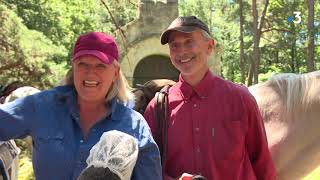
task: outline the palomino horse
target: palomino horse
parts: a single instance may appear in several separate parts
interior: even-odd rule
[[[281,74],[274,76],[266,82],[249,87],[250,92],[254,95],[264,120],[270,151],[276,167],[278,179],[300,179],[316,168],[320,163],[320,145],[319,141],[320,135],[319,131],[320,125],[320,71],[310,73],[301,75],[291,74]],[[158,80],[152,80],[145,84],[141,91],[133,92],[137,95],[136,102],[136,110],[143,112],[140,108],[145,108],[150,100],[154,97],[155,93],[165,86],[167,81],[174,85],[174,82],[170,80],[161,80],[162,83],[157,85]],[[148,94],[142,95],[146,90]],[[157,90],[152,88],[157,87]]]
[[[319,131],[320,125],[320,71],[316,71],[309,73],[300,75],[292,74],[281,74],[274,76],[267,82],[252,86],[249,89],[254,96],[257,102],[264,120],[270,151],[277,170],[278,179],[300,179],[320,165],[320,145],[319,141],[320,135]]]

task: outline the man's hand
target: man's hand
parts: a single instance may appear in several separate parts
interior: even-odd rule
[[[192,180],[193,175],[187,173],[183,173],[181,177],[180,176],[179,180]]]
[[[206,180],[206,178],[200,175],[194,175],[186,173],[183,173],[181,177],[177,178],[174,178],[167,176],[166,175],[167,179],[165,180]]]
[[[165,179],[168,180],[191,180],[193,175],[187,173],[183,173],[181,177],[177,177],[175,178],[168,176],[167,175]]]

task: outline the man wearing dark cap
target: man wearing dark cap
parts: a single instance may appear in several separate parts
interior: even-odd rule
[[[270,180],[275,179],[276,175],[275,170],[268,147],[263,121],[254,98],[244,86],[238,85],[214,75],[210,70],[208,64],[209,57],[213,50],[215,43],[206,24],[194,16],[186,16],[175,19],[165,31],[161,34],[161,43],[169,45],[171,62],[180,72],[179,82],[170,88],[168,97],[169,101],[168,106],[168,121],[166,125],[167,140],[156,138],[157,143],[166,142],[166,144],[161,144],[165,147],[166,157],[163,164],[164,170],[164,177],[166,180],[182,178],[182,174],[201,175],[205,177],[209,180],[243,180],[266,179]],[[144,115],[150,126],[155,138],[159,130],[155,116],[155,98],[149,104]]]

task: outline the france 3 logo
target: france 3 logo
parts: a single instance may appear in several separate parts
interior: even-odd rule
[[[301,12],[299,11],[294,11],[293,14],[295,16],[288,16],[287,19],[288,23],[300,24],[302,19],[301,16]]]

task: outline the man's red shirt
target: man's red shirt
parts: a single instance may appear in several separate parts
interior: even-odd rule
[[[169,110],[167,156],[164,176],[177,177],[181,176],[183,173],[200,174],[204,176],[209,180],[241,180],[266,179],[270,180],[275,179],[276,175],[275,170],[268,148],[266,135],[262,118],[254,98],[249,92],[246,87],[224,80],[208,71],[202,81],[194,88],[193,88],[180,77],[179,82],[170,89],[169,94]],[[157,125],[154,114],[154,104],[155,98],[149,104],[144,115],[151,128],[152,132],[155,138]]]

